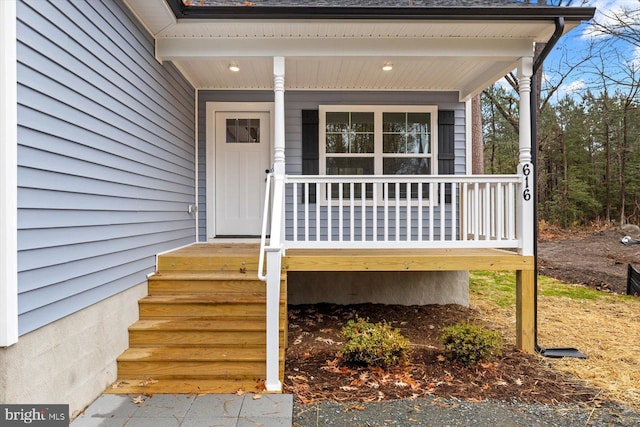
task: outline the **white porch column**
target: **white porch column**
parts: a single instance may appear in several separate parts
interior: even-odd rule
[[[282,384],[280,380],[279,345],[280,284],[282,245],[282,240],[284,233],[284,191],[285,161],[284,86],[285,64],[284,57],[274,57],[273,62],[274,86],[274,181],[270,242],[267,251],[267,322],[266,377],[265,386],[267,391],[274,392],[282,392]]]
[[[18,341],[18,296],[17,273],[17,80],[16,45],[16,2],[10,1],[0,1],[0,236],[0,305],[0,347],[8,346],[14,344]]]
[[[276,177],[279,175],[284,176],[285,172],[285,128],[284,117],[285,111],[284,107],[285,77],[285,57],[273,57],[274,88],[274,167],[274,173]]]
[[[532,160],[531,121],[530,99],[531,95],[531,78],[533,70],[533,57],[522,57],[518,66],[518,80],[520,96],[519,107],[519,162],[517,172],[522,178],[521,192],[518,198],[518,217],[517,228],[520,241],[520,255],[533,256],[534,238],[533,224],[534,218],[534,185],[533,181],[534,177]]]

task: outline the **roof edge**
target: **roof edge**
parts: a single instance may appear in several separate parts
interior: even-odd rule
[[[177,19],[310,19],[393,20],[511,20],[519,21],[530,20],[544,20],[562,17],[570,21],[580,21],[592,19],[596,9],[592,7],[549,7],[541,6],[529,7],[525,6],[511,7],[391,7],[316,7],[230,6],[185,7],[180,0],[166,0]]]

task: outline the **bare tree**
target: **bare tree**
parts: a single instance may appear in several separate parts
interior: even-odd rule
[[[602,35],[611,36],[618,40],[622,40],[636,47],[640,47],[640,6],[637,9],[623,8],[616,10],[601,12],[601,15],[593,21],[589,32],[594,36]]]

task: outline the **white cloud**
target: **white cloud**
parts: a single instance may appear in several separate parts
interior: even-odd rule
[[[571,93],[583,89],[586,85],[584,80],[580,79],[573,82],[567,85],[565,85],[565,90],[567,93]]]
[[[585,80],[579,79],[567,84],[562,85],[559,89],[557,94],[559,98],[563,98],[568,95],[568,96],[572,96],[575,94],[579,93],[587,86]]]
[[[640,19],[640,9],[638,4],[639,0],[589,0],[586,5],[587,6],[596,8],[596,12],[593,20],[594,20],[603,25],[607,25],[615,21],[610,16],[617,14],[619,15],[621,11],[626,10],[634,11],[631,17]],[[587,39],[604,36],[602,32],[594,29],[592,25],[587,25],[582,33],[582,38]]]

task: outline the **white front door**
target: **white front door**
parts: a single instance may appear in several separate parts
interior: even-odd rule
[[[262,217],[264,201],[266,171],[270,166],[270,117],[268,112],[217,112],[215,116],[215,184],[215,228],[217,236],[257,236],[261,234]]]

